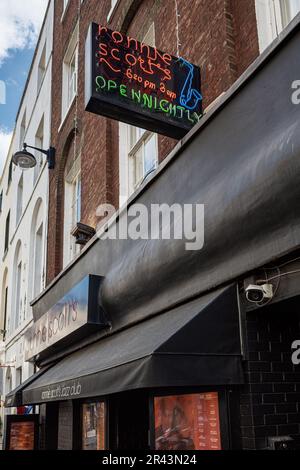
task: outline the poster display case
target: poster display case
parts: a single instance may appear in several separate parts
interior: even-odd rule
[[[10,451],[19,450],[37,450],[38,440],[38,415],[6,415],[5,428],[6,429],[5,436],[5,450],[12,450]]]
[[[105,402],[96,402],[94,403],[86,403],[82,405],[82,450],[106,450],[106,417]]]
[[[154,397],[154,413],[155,429],[154,433],[156,450],[222,450],[221,440],[219,402],[219,397],[217,392],[209,392],[207,393],[197,393]]]

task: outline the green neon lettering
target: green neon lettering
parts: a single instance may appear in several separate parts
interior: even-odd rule
[[[187,118],[190,122],[195,122],[191,119],[190,112],[189,110],[186,110]]]
[[[105,88],[106,84],[106,81],[103,76],[97,76],[95,80],[96,81],[97,89],[96,87],[96,92],[99,92],[99,90]]]
[[[127,89],[126,85],[122,84],[120,86],[120,95],[123,96],[127,97]]]
[[[172,104],[170,104],[169,108],[169,112],[171,116],[172,114],[175,118],[176,116],[177,110],[177,106]]]
[[[116,82],[112,80],[108,80],[108,91],[112,90],[117,88],[117,86]]]
[[[182,118],[183,117],[183,113],[185,110],[185,108],[181,106],[177,106],[177,110],[181,111],[180,112],[180,116],[178,117]]]
[[[143,102],[144,106],[146,106],[150,109],[152,109],[153,104],[153,100],[151,95],[147,95],[145,92],[143,95]]]
[[[134,102],[136,99],[139,104],[141,101],[141,91],[136,92],[133,88],[132,90],[132,99]]]
[[[169,111],[169,109],[168,108],[164,108],[163,105],[166,104],[168,105],[170,103],[166,100],[161,100],[160,103],[160,108],[163,112],[168,113]]]
[[[198,115],[195,111],[194,113],[194,116],[197,122],[199,122],[202,116],[202,114]]]

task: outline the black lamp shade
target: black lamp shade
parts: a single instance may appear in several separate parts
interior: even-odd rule
[[[22,151],[19,151],[14,154],[12,160],[14,164],[23,170],[32,168],[36,166],[37,162],[35,156],[27,151],[28,150],[23,149]]]

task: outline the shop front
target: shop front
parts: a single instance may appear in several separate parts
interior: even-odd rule
[[[299,394],[300,378],[291,360],[290,340],[299,330],[290,331],[287,322],[290,317],[297,326],[299,287],[292,292],[286,272],[283,276],[287,283],[274,284],[274,297],[265,304],[255,304],[255,311],[247,310],[243,281],[258,270],[263,271],[256,280],[275,281],[288,261],[282,257],[293,256],[300,245],[300,213],[295,204],[300,200],[300,136],[299,127],[300,107],[292,101],[293,82],[300,77],[299,57],[300,27],[297,18],[272,45],[183,139],[171,154],[128,201],[128,206],[107,222],[82,251],[79,257],[60,274],[32,304],[35,323],[29,337],[28,356],[40,369],[37,375],[6,397],[7,406],[36,404],[40,411],[40,448],[65,449],[190,449],[267,448],[269,438],[300,437]],[[197,250],[186,249],[186,240],[114,237],[135,202],[150,212],[152,203],[169,205],[204,204],[204,244]],[[296,297],[293,306],[284,303],[276,309],[274,304],[283,285],[287,286],[281,298]],[[273,308],[281,322],[272,338],[274,323]],[[193,228],[198,226],[193,213]]]
[[[42,368],[30,382],[24,383],[21,392],[17,390],[7,397],[7,403],[18,404],[19,399],[23,404],[40,405],[40,412],[43,418],[45,448],[71,449],[147,449],[216,450],[229,447],[228,418],[228,395],[238,385],[243,383],[242,356],[240,337],[240,325],[236,285],[224,288],[136,324],[114,334],[106,334],[100,339],[70,354],[48,367]]]

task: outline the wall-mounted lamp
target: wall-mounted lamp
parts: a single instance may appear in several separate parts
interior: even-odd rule
[[[55,155],[56,151],[55,148],[51,147],[47,150],[45,150],[27,145],[25,142],[23,145],[23,150],[17,152],[13,155],[12,160],[14,164],[23,170],[29,169],[35,167],[37,163],[35,156],[31,153],[27,151],[27,147],[38,151],[45,155],[46,155],[49,169],[54,169],[55,165]]]

